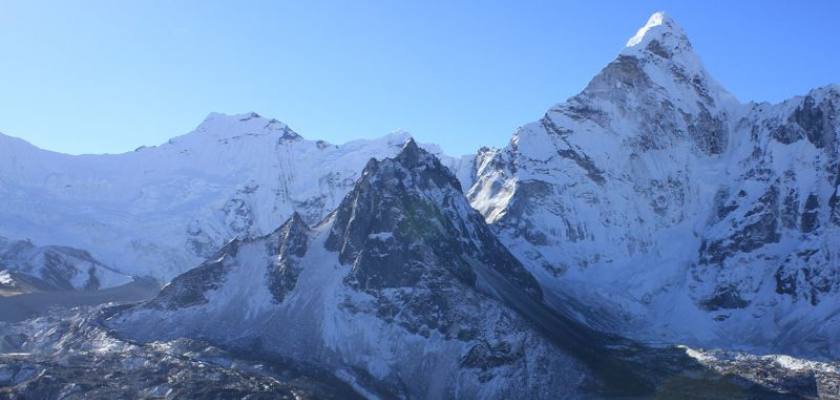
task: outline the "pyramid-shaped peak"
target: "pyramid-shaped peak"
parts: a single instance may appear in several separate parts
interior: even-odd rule
[[[297,230],[301,230],[305,231],[309,230],[309,227],[305,221],[305,220],[297,211],[293,211],[292,215],[286,221],[279,229],[282,232],[287,232]]]
[[[669,16],[663,12],[656,12],[650,17],[645,25],[627,42],[627,46],[620,52],[619,61],[623,59],[625,66],[632,59],[640,60],[646,71],[647,77],[658,82],[654,82],[663,87],[671,87],[683,85],[687,82],[696,87],[690,90],[699,93],[703,99],[713,98],[717,100],[736,101],[733,97],[712,78],[705,69],[701,60],[694,51],[693,47],[682,28]],[[659,72],[651,73],[650,68],[656,68]],[[678,94],[673,94],[677,97],[685,98]]]
[[[412,137],[408,137],[408,138],[403,146],[402,153],[415,153],[421,151],[420,147],[418,146],[416,142]]]
[[[627,41],[626,46],[629,49],[634,49],[649,50],[655,52],[672,53],[676,51],[691,49],[691,45],[686,36],[681,26],[671,17],[667,14],[660,11],[651,15],[646,24],[639,29],[634,36]]]
[[[439,160],[433,155],[418,145],[414,139],[409,137],[403,146],[401,152],[393,159],[406,168],[414,168],[421,165],[432,167],[443,168],[440,164]]]
[[[303,219],[300,214],[296,211],[293,211],[291,217],[290,215],[289,220],[293,223],[305,223]]]

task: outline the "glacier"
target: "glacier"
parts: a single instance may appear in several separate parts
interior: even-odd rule
[[[201,261],[232,238],[258,236],[270,232],[296,210],[310,223],[321,218],[334,208],[358,177],[358,173],[370,158],[393,156],[410,136],[405,132],[396,132],[375,140],[358,140],[336,146],[319,140],[306,140],[281,122],[252,113],[233,115],[212,113],[192,132],[174,138],[159,146],[141,148],[125,154],[72,156],[39,149],[19,139],[0,134],[0,193],[4,206],[0,212],[0,235],[19,240],[28,239],[39,243],[68,246],[86,250],[107,265],[127,274],[153,277],[165,282]],[[471,156],[457,158],[443,156],[437,146],[427,145],[433,152],[440,155],[468,183],[471,178]]]
[[[485,149],[476,155],[476,183],[467,191],[471,202],[496,229],[502,240],[556,298],[555,303],[594,327],[646,340],[836,357],[840,318],[836,312],[840,292],[838,239],[838,134],[840,86],[826,86],[779,104],[741,103],[709,76],[680,26],[669,16],[657,12],[612,62],[596,75],[581,93],[550,109],[541,120],[521,127],[504,149]]]
[[[334,394],[311,379],[367,397],[476,398],[580,398],[622,395],[727,398],[840,398],[840,170],[840,85],[828,85],[776,104],[740,101],[708,73],[683,29],[669,15],[657,11],[580,93],[550,108],[540,120],[520,126],[504,148],[481,147],[475,154],[452,158],[432,144],[418,144],[405,132],[337,145],[305,139],[282,122],[254,114],[211,114],[193,132],[125,154],[72,156],[46,151],[7,135],[0,140],[0,290],[17,290],[23,269],[43,278],[57,268],[43,254],[80,266],[54,285],[71,289],[113,288],[144,275],[168,283],[151,300],[68,311],[17,324],[0,322],[0,393],[38,393],[33,371],[64,370],[72,354],[105,368],[136,371],[135,363],[159,363],[185,374],[213,353],[208,370],[245,392],[280,384],[284,390]],[[106,389],[126,396],[159,395],[165,390],[198,390],[187,378],[166,386],[156,381],[123,381]],[[254,366],[254,356],[275,368],[308,366],[302,389]],[[228,374],[233,361],[250,374],[246,381]]]

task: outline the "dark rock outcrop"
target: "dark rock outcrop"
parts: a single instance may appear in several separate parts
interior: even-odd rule
[[[289,292],[294,288],[300,271],[299,258],[306,254],[308,243],[309,228],[298,213],[294,213],[287,222],[282,225],[276,233],[279,237],[279,243],[276,252],[276,262],[267,270],[269,288],[276,302],[281,303]]]

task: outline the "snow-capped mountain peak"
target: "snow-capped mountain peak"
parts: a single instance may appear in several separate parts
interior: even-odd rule
[[[253,237],[269,233],[296,210],[308,224],[315,223],[335,208],[354,183],[368,160],[396,155],[411,136],[400,131],[375,139],[362,139],[336,145],[325,141],[304,139],[284,123],[252,113],[228,115],[213,112],[190,133],[175,137],[167,143],[122,154],[73,156],[42,150],[19,139],[0,136],[0,195],[5,205],[0,212],[0,234],[12,238],[31,238],[38,243],[63,245],[84,249],[107,265],[134,275],[148,275],[167,280],[212,254],[230,239]],[[463,186],[471,184],[472,156],[454,158],[445,156],[437,146],[423,144],[464,180]],[[32,198],[42,199],[33,204]]]
[[[620,52],[620,56],[631,56],[641,59],[648,59],[667,70],[678,69],[678,77],[684,80],[710,79],[700,59],[694,51],[692,44],[682,27],[671,17],[663,12],[657,12],[652,15],[644,26],[640,28],[636,34],[629,39],[624,49]],[[715,85],[715,91],[725,91],[719,85]],[[651,76],[655,81],[656,76]]]
[[[212,112],[190,133],[171,139],[169,143],[175,143],[187,140],[204,140],[208,137],[217,140],[233,139],[248,135],[252,136],[265,135],[277,135],[284,139],[300,139],[301,137],[286,124],[275,119],[268,119],[255,112],[236,114],[228,114]]]
[[[621,61],[622,56],[629,56],[641,61],[640,66],[646,73],[650,81],[671,92],[671,96],[677,98],[687,95],[691,101],[698,95],[704,103],[711,103],[715,106],[721,106],[713,103],[728,103],[724,106],[732,107],[737,105],[737,100],[709,75],[682,27],[670,16],[661,11],[652,15],[644,26],[629,40],[616,61]]]
[[[179,397],[172,375],[199,376],[157,359],[201,360],[197,367],[216,383],[190,397],[237,396],[216,366],[235,371],[277,374],[275,361],[331,372],[367,398],[642,398],[837,398],[840,364],[802,362],[786,356],[744,357],[739,353],[698,350],[673,344],[840,358],[840,146],[840,86],[828,85],[779,104],[738,102],[707,73],[682,28],[665,13],[655,13],[581,93],[548,110],[543,118],[518,129],[508,146],[456,159],[442,155],[437,146],[416,143],[406,131],[340,145],[304,139],[282,122],[251,113],[231,115],[212,113],[192,132],[155,147],[124,154],[73,156],[48,152],[0,133],[0,234],[77,247],[45,246],[0,237],[0,296],[41,288],[96,289],[122,284],[130,278],[104,265],[172,280],[153,300],[34,320],[21,330],[0,322],[0,397],[14,395],[4,384],[45,394],[53,388],[74,395],[89,385],[73,370],[46,371],[17,361],[34,350],[82,365],[86,377],[105,370],[111,387],[132,375],[155,387],[133,396],[88,392],[87,397]],[[243,355],[259,357],[260,367],[227,358],[206,343]]]
[[[409,138],[405,143],[396,158],[399,163],[404,166],[412,169],[417,167],[434,168],[436,167],[443,168],[437,158],[428,152],[421,149],[413,138]],[[457,180],[455,180],[453,175],[453,184],[457,184]],[[449,170],[445,171],[451,174]]]
[[[588,369],[539,334],[525,317],[518,315],[519,309],[542,310],[541,293],[537,282],[495,237],[477,212],[470,208],[454,175],[433,155],[410,139],[395,157],[370,160],[351,191],[344,198],[336,211],[310,229],[296,213],[279,229],[266,236],[233,241],[196,268],[178,276],[155,300],[126,310],[108,321],[108,325],[122,334],[142,341],[173,337],[200,337],[229,346],[276,353],[299,361],[324,365],[355,381],[371,378],[381,382],[382,398],[488,398],[535,397],[546,391],[575,393]]]
[[[645,25],[638,30],[636,34],[627,41],[626,47],[646,47],[651,41],[658,40],[661,45],[673,50],[680,48],[690,49],[691,46],[683,30],[671,16],[662,11],[659,11],[652,14]]]
[[[684,340],[702,342],[735,340],[746,345],[773,343],[774,349],[813,349],[818,347],[781,334],[795,326],[819,344],[837,340],[836,318],[816,306],[840,295],[837,246],[833,246],[840,224],[840,182],[836,144],[840,139],[840,95],[833,84],[778,104],[741,104],[707,73],[682,29],[668,16],[657,12],[629,42],[616,59],[599,72],[580,94],[549,110],[541,120],[521,127],[505,150],[480,154],[476,182],[468,192],[471,202],[499,232],[503,241],[546,286],[562,286],[588,307],[604,301],[592,293],[604,292],[616,313],[638,313],[643,321]]]

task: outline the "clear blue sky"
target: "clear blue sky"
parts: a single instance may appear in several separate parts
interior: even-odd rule
[[[651,2],[647,1],[562,2],[558,1],[294,1],[63,1],[1,0],[0,15],[0,132],[23,138],[43,148],[72,153],[126,152],[142,145],[154,145],[191,130],[211,111],[230,113],[254,111],[286,122],[305,137],[339,143],[355,138],[380,136],[396,129],[406,129],[422,142],[439,142],[448,153],[470,153],[481,145],[503,146],[517,126],[539,118],[547,108],[578,92],[622,47],[653,11],[665,10],[683,26],[710,72],[740,99],[778,101],[820,85],[840,82],[840,1]]]

